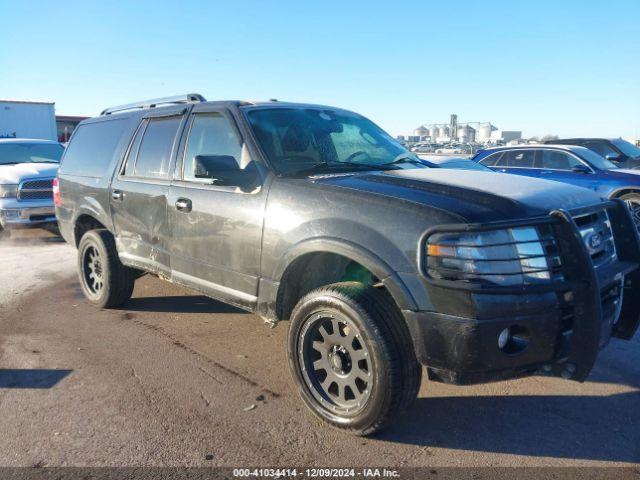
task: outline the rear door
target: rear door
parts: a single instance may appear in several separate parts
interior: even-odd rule
[[[506,150],[495,153],[484,158],[480,163],[502,173],[506,173],[538,177],[546,174],[537,167],[535,160],[535,150],[531,149],[522,149],[520,150]]]
[[[173,239],[169,251],[171,257],[172,277],[176,282],[195,288],[223,301],[251,309],[255,307],[257,298],[263,223],[267,189],[263,187],[256,166],[235,120],[227,109],[205,104],[194,106],[186,127],[169,195],[168,216]],[[223,157],[232,162],[236,162],[240,172],[239,184],[221,182],[215,178],[215,171],[203,173],[198,167],[195,156]]]
[[[185,106],[177,108],[163,109],[162,112],[152,112],[143,117],[128,148],[120,168],[112,180],[110,192],[110,204],[119,255],[124,263],[168,276],[170,272],[169,256],[167,250],[170,232],[167,222],[167,199],[170,183],[169,174],[173,169],[179,134],[184,126],[186,110]]]

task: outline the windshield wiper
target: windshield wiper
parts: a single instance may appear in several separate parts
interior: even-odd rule
[[[424,160],[417,157],[414,154],[407,152],[402,153],[395,157],[393,161],[383,164],[384,165],[389,166],[396,165],[404,163],[409,163],[429,167],[435,167],[435,165],[430,162]]]
[[[381,164],[377,165],[373,164],[365,164],[353,162],[344,162],[338,161],[336,162],[320,162],[299,170],[284,173],[284,175],[290,176],[297,175],[307,175],[315,173],[337,171],[348,171],[353,169],[364,170],[386,170],[390,169],[390,164]]]

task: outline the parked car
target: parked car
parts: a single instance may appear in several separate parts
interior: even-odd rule
[[[448,144],[450,145],[445,145],[435,150],[435,153],[440,154],[472,154],[472,149],[469,145],[459,144]]]
[[[618,198],[624,201],[630,210],[640,232],[640,170],[623,169],[583,146],[545,144],[543,145],[522,145],[511,147],[500,147],[487,149],[477,154],[473,160],[499,171],[503,172],[547,179],[571,184],[593,190],[603,197],[611,199]]]
[[[411,148],[412,153],[413,152],[420,153],[432,153],[436,151],[436,149],[440,147],[442,145],[435,143],[421,143],[423,144],[418,144]]]
[[[19,228],[36,227],[47,227],[55,224],[56,220],[52,195],[52,185],[64,148],[59,143],[47,140],[17,139],[0,139],[0,231]]]
[[[424,363],[432,380],[464,385],[543,372],[579,381],[586,379],[600,350],[612,336],[630,339],[639,325],[640,247],[631,218],[622,202],[609,202],[585,189],[542,180],[479,171],[436,168],[414,156],[371,121],[355,113],[333,107],[277,102],[207,101],[193,94],[111,108],[77,127],[63,158],[57,182],[56,210],[63,238],[78,248],[79,282],[86,298],[97,307],[115,307],[127,301],[140,274],[148,272],[262,316],[270,324],[289,319],[288,346],[289,365],[301,397],[315,415],[332,425],[361,435],[376,431],[411,403],[419,390]]]
[[[631,168],[635,169],[640,167],[640,148],[621,138],[573,138],[569,139],[549,140],[544,143],[549,144],[575,145],[584,147],[591,150],[622,168]]]

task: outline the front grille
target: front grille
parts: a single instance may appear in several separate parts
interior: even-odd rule
[[[587,251],[590,256],[596,272],[615,261],[617,257],[613,233],[609,217],[606,210],[603,209],[586,214],[576,215],[573,219],[579,230]],[[622,302],[623,280],[621,279],[609,285],[601,285],[600,298],[602,309],[602,322],[601,347],[608,341],[612,326],[616,323],[619,317]],[[575,309],[574,295],[572,291],[559,293],[560,309],[560,329],[563,339],[563,343],[566,349],[573,332],[573,326],[576,314]]]
[[[53,179],[35,179],[33,180],[26,180],[21,183],[18,190],[17,198],[19,201],[24,200],[40,200],[53,199],[53,195],[52,191],[53,185]]]
[[[614,239],[610,221],[606,210],[602,209],[594,212],[574,217],[574,221],[578,227],[587,250],[596,269],[610,263],[616,259],[616,253]]]

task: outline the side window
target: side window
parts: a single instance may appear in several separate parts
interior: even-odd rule
[[[481,159],[479,163],[489,167],[494,166],[499,166],[499,163],[498,163],[503,155],[503,152],[497,152],[499,153],[495,153],[488,156],[483,159]]]
[[[116,154],[120,155],[122,150],[118,147],[128,123],[123,119],[110,120],[99,121],[82,124],[76,129],[62,159],[60,173],[65,174],[93,177],[102,177],[108,174],[110,165]]]
[[[137,157],[141,141],[146,129],[148,122],[145,118],[136,131],[135,136],[128,153],[124,172],[125,176],[132,176],[135,165],[135,160]]]
[[[237,167],[242,167],[242,145],[235,131],[226,118],[218,113],[194,113],[185,150],[183,176],[186,181],[204,181],[211,180],[212,176],[208,170],[207,165],[215,163],[217,169],[220,165],[227,164],[230,168],[234,168],[234,162]]]
[[[580,164],[578,160],[571,156],[563,152],[551,150],[541,150],[541,168],[547,169],[564,170],[570,170],[574,166]]]
[[[585,142],[583,146],[606,158],[607,155],[619,155],[616,151],[605,142],[597,142],[591,141],[593,142]]]
[[[508,151],[503,158],[503,161],[506,161],[506,166],[514,168],[533,168],[534,166],[535,150],[517,150],[515,151]]]
[[[169,117],[153,118],[145,120],[137,132],[131,147],[125,168],[125,175],[147,178],[167,178],[173,145],[182,117],[178,116]]]

